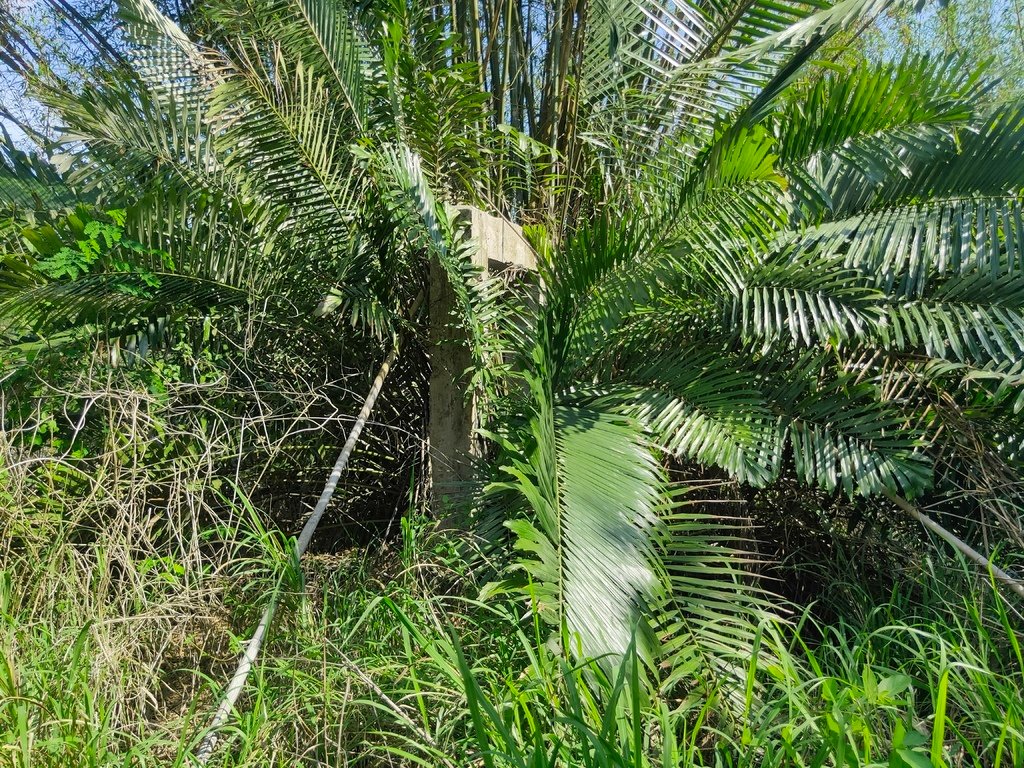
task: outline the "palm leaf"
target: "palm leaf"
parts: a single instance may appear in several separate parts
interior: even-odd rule
[[[668,671],[661,683],[663,690],[698,695],[712,702],[717,714],[733,726],[742,724],[745,674],[754,656],[760,664],[769,661],[765,648],[757,640],[762,626],[782,618],[778,600],[761,586],[753,574],[761,563],[748,520],[708,512],[705,504],[688,500],[684,494],[673,511],[663,516],[665,533],[660,544],[661,555],[672,589],[657,609],[657,631],[667,639],[663,646],[663,663]]]
[[[645,617],[647,602],[657,590],[659,578],[652,537],[663,500],[664,480],[636,422],[629,418],[579,406],[554,404],[549,380],[530,375],[533,409],[523,450],[508,444],[501,463],[500,479],[489,487],[488,494],[499,497],[509,495],[516,499],[522,516],[506,522],[524,556],[521,564],[534,583],[533,591],[540,611],[558,632],[568,631],[571,651],[586,657],[619,657],[626,652],[636,635],[638,651],[650,660],[654,654]],[[543,367],[544,357],[539,348],[536,363]]]
[[[189,308],[198,315],[213,307],[245,306],[249,298],[246,292],[233,287],[173,274],[104,273],[84,276],[72,281],[56,281],[33,285],[13,292],[6,290],[0,291],[0,333],[16,342],[22,338],[66,337],[105,331],[115,337],[150,319],[180,315]]]
[[[329,0],[293,0],[295,7],[306,24],[285,25],[285,30],[304,35],[303,41],[292,43],[295,48],[304,52],[303,59],[313,61],[309,48],[314,47],[321,55],[347,105],[356,129],[362,132],[366,119],[366,108],[364,61],[367,55],[363,44],[343,5]]]
[[[845,267],[843,257],[821,258],[816,258],[768,258],[747,276],[741,289],[725,301],[726,329],[734,329],[747,341],[759,341],[765,350],[777,342],[804,344],[836,344],[853,337],[864,336],[880,319],[882,294],[858,271]]]
[[[242,48],[237,53],[239,61],[210,97],[211,120],[226,127],[217,136],[217,142],[230,156],[230,165],[266,198],[284,200],[306,221],[305,229],[321,238],[328,247],[336,247],[353,215],[359,189],[355,161],[348,148],[353,128],[350,116],[327,88],[323,77],[302,61],[287,59],[280,47],[266,54],[258,49]]]
[[[798,475],[803,481],[830,490],[841,489],[848,495],[876,495],[887,492],[914,496],[929,488],[932,482],[932,465],[923,450],[922,430],[893,404],[879,402],[871,385],[840,378],[830,383],[824,383],[795,399],[786,407],[789,438]],[[781,396],[793,394],[776,391],[779,406],[786,402]]]
[[[0,202],[17,209],[28,210],[60,210],[71,206],[80,200],[79,196],[68,186],[64,178],[54,166],[40,155],[26,152],[17,148],[5,131],[0,146]]]

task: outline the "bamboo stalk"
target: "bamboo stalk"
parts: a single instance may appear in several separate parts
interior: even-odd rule
[[[372,411],[387,376],[398,355],[399,348],[397,340],[381,366],[315,507],[305,524],[296,543],[296,560],[301,559],[308,547],[314,533],[331,499],[361,433]],[[249,674],[258,657],[276,607],[276,595],[270,599],[229,683],[219,706],[196,753],[195,764],[200,767],[206,764],[217,744],[219,731],[227,721],[243,690]]]
[[[893,502],[903,511],[933,532],[969,559],[992,573],[995,579],[1024,598],[1024,582],[1015,578],[994,564],[991,559],[986,557],[903,498],[894,494],[887,494],[888,498]]]

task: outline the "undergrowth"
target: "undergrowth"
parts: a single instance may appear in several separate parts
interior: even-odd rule
[[[630,657],[612,675],[596,660],[570,664],[551,641],[530,601],[478,601],[483,571],[468,565],[452,532],[435,532],[413,503],[394,535],[334,554],[314,555],[299,567],[289,555],[292,541],[224,473],[213,454],[238,448],[198,419],[180,437],[205,440],[206,452],[180,451],[162,463],[150,462],[127,436],[151,434],[155,412],[147,395],[97,393],[93,406],[105,413],[104,446],[92,446],[89,463],[75,462],[18,429],[5,431],[0,472],[0,764],[15,767],[189,765],[216,699],[269,595],[276,591],[279,606],[267,648],[210,765],[223,766],[468,766],[532,768],[547,766],[892,766],[1024,766],[1024,680],[1019,609],[963,565],[929,558],[895,578],[888,596],[844,582],[839,567],[817,577],[835,582],[826,613],[807,606],[787,621],[762,624],[748,664],[728,689],[706,685],[659,688],[657,671]]]

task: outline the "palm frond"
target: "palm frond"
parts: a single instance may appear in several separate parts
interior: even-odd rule
[[[361,131],[365,128],[367,103],[365,88],[367,51],[344,6],[330,0],[292,0],[305,25],[285,25],[283,31],[286,36],[289,32],[302,38],[290,45],[303,52],[302,58],[311,63],[314,59],[309,49],[314,46],[322,57],[347,105],[357,131]],[[283,44],[289,45],[286,38]]]
[[[880,300],[884,297],[859,271],[845,267],[843,257],[821,258],[783,258],[768,259],[747,276],[739,293],[725,300],[726,328],[735,328],[746,341],[760,342],[765,350],[778,342],[812,344],[838,344],[849,338],[864,337],[881,318]]]
[[[53,165],[40,155],[26,152],[17,148],[5,133],[0,144],[0,203],[22,210],[61,210],[84,200],[68,185],[63,175]]]
[[[296,236],[286,210],[266,205],[257,200],[246,201],[210,190],[200,196],[176,184],[161,188],[154,188],[132,201],[125,224],[126,234],[152,248],[167,254],[176,271],[184,275],[237,287],[258,295],[304,295],[294,284],[296,276],[309,271],[318,254],[314,251],[289,253]]]
[[[679,13],[655,3],[610,3],[597,6],[586,71],[581,80],[582,97],[594,104],[592,133],[596,136],[614,134],[626,167],[646,164],[650,156],[666,151],[665,140],[677,136],[689,138],[689,158],[702,153],[706,159],[695,162],[698,167],[720,153],[712,136],[729,145],[735,131],[746,131],[762,120],[824,42],[853,23],[874,17],[889,5],[889,0],[842,0],[836,3],[791,2],[763,4],[745,1],[696,7],[684,5]],[[675,153],[680,148],[669,144],[668,151]]]
[[[422,248],[444,273],[456,300],[457,311],[455,320],[469,332],[474,356],[479,363],[484,362],[485,329],[480,319],[487,297],[478,279],[480,269],[474,265],[471,250],[476,246],[466,238],[464,230],[454,222],[448,210],[436,198],[429,178],[418,155],[405,145],[386,145],[368,157],[368,163],[393,217],[400,223],[402,234],[413,248]]]
[[[533,399],[526,442],[520,450],[509,443],[501,460],[500,481],[491,484],[488,492],[493,495],[511,494],[526,515],[506,522],[524,556],[520,565],[530,576],[540,612],[558,632],[567,631],[572,646],[565,651],[581,652],[584,657],[622,656],[636,636],[638,651],[649,660],[654,656],[650,631],[645,618],[648,600],[657,592],[659,580],[653,537],[663,499],[664,479],[636,421],[624,416],[573,405],[556,405],[550,387],[550,381],[536,375],[528,375]],[[543,367],[545,357],[540,346],[534,362]]]
[[[585,388],[575,390],[574,396],[596,407],[623,412],[639,420],[650,431],[654,444],[673,457],[723,469],[739,481],[757,486],[765,485],[776,476],[782,459],[783,436],[782,421],[761,390],[754,372],[738,369],[731,354],[712,343],[698,341],[689,343],[676,343],[671,355],[647,355],[629,365],[623,378],[629,381],[590,392]]]
[[[967,363],[1013,364],[1024,357],[1024,274],[1003,271],[994,275],[988,270],[976,269],[945,280],[920,298],[892,302],[887,313],[888,322],[880,335],[883,343],[902,350],[919,350],[931,357]]]
[[[348,150],[354,128],[350,115],[327,88],[322,76],[300,59],[287,59],[280,47],[268,52],[246,47],[237,51],[238,60],[210,96],[210,118],[225,129],[217,134],[216,142],[229,157],[229,165],[265,198],[287,201],[290,207],[306,221],[305,230],[322,238],[328,247],[337,246],[352,219],[359,187],[355,159]]]
[[[796,397],[782,389],[775,392],[776,403],[785,408],[790,442],[798,476],[804,481],[830,491],[840,489],[848,495],[876,495],[888,492],[914,496],[929,488],[932,482],[932,465],[923,450],[925,446],[919,416],[904,413],[892,404],[879,402],[872,386],[867,382],[855,383],[847,377],[840,377],[832,382],[822,383]]]
[[[137,273],[108,273],[88,275],[69,281],[49,281],[36,284],[15,292],[1,291],[0,296],[0,333],[12,339],[54,336],[72,331],[89,332],[106,329],[115,336],[125,329],[142,320],[155,317],[164,318],[189,309],[201,313],[216,305],[225,308],[244,305],[249,297],[246,292],[234,287],[180,275],[179,274]]]
[[[980,199],[1018,198],[1024,163],[1021,159],[1024,130],[1024,101],[1000,104],[955,131],[931,131],[914,152],[901,152],[898,163],[871,168],[875,178],[866,177],[863,171],[841,160],[823,165],[817,176],[818,183],[831,201],[831,218],[837,220],[919,205]]]
[[[150,0],[122,0],[119,10],[129,47],[127,58],[131,65],[130,74],[140,79],[151,93],[161,95],[169,103],[189,97],[195,89],[206,87],[217,77],[213,61],[166,15]],[[128,72],[120,72],[118,76],[126,76]]]
[[[780,162],[794,186],[798,215],[814,217],[831,209],[827,180],[846,169],[870,186],[902,172],[911,157],[922,163],[944,153],[956,131],[977,117],[978,104],[993,84],[980,70],[958,57],[938,58],[912,57],[895,64],[867,65],[840,72],[831,72],[806,86],[797,86],[783,101],[785,108],[773,120]]]
[[[674,509],[663,516],[664,534],[660,544],[661,556],[672,590],[656,610],[657,632],[668,640],[663,644],[663,664],[668,670],[661,683],[663,690],[700,695],[714,702],[716,713],[730,725],[742,725],[745,679],[752,657],[761,663],[769,660],[757,639],[764,624],[784,618],[777,601],[753,575],[761,561],[756,552],[756,542],[747,520],[707,512],[706,506],[689,500],[685,494],[696,489],[685,489]]]

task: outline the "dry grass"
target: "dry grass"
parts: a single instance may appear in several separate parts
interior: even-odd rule
[[[0,688],[0,731],[13,741],[16,732],[29,739],[15,754],[14,765],[61,765],[62,753],[49,754],[46,741],[63,728],[56,721],[76,721],[113,735],[110,750],[156,749],[165,754],[196,708],[201,713],[212,698],[210,682],[223,680],[239,649],[233,630],[240,631],[282,558],[284,540],[240,495],[264,478],[294,435],[340,418],[335,413],[316,419],[314,412],[327,410],[315,390],[291,394],[296,408],[288,418],[254,386],[231,392],[225,382],[174,385],[174,391],[154,393],[125,380],[83,378],[62,390],[44,386],[30,403],[0,402],[0,413],[22,413],[19,423],[6,423],[0,437],[0,568],[4,585],[0,615],[0,643],[7,665],[6,684]],[[233,400],[247,404],[242,418],[207,404]],[[63,443],[52,440],[52,424],[65,424]],[[92,700],[75,706],[84,684]],[[40,666],[51,665],[53,674],[39,676]],[[19,715],[13,702],[28,704]]]

